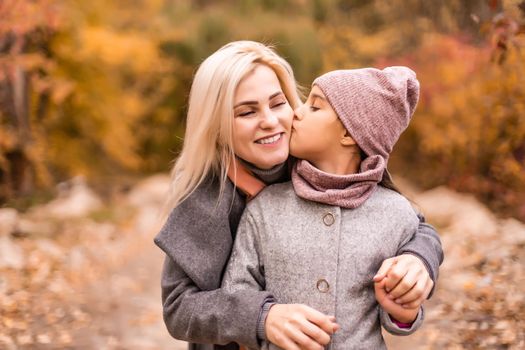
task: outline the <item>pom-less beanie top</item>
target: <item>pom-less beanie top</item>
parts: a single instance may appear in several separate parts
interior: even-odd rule
[[[419,98],[419,83],[414,72],[410,68],[397,66],[383,69],[368,68],[348,70],[338,70],[327,73],[314,80],[313,85],[317,85],[323,92],[345,127],[361,149],[369,156],[378,154],[387,161],[393,147],[401,134],[407,127],[413,114]]]

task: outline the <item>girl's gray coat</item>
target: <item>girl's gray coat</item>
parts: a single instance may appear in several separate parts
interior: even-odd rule
[[[334,315],[341,329],[332,336],[332,340],[328,348],[332,350],[361,349],[384,349],[385,345],[381,333],[381,324],[389,332],[401,335],[409,334],[419,327],[422,321],[422,310],[410,329],[402,329],[395,325],[374,299],[373,277],[385,259],[396,256],[417,231],[419,221],[416,214],[406,199],[394,191],[378,186],[370,198],[362,205],[355,209],[348,209],[308,201],[300,198],[295,194],[292,184],[288,183],[271,186],[249,203],[241,219],[233,251],[221,286],[232,292],[244,290],[269,290],[280,302],[306,304],[328,315]],[[274,345],[265,344],[263,348],[276,349]]]

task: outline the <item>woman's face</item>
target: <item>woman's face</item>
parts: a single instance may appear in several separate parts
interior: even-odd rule
[[[234,101],[233,145],[237,156],[261,169],[268,169],[285,161],[289,154],[289,136],[294,113],[285,96],[276,75],[272,69],[264,65],[259,65],[244,77],[239,84],[235,92]]]
[[[324,160],[332,157],[336,152],[340,152],[341,140],[346,135],[346,130],[320,88],[314,85],[305,103],[295,111],[295,116],[293,120],[290,145],[290,153],[295,157],[308,160],[315,165]]]

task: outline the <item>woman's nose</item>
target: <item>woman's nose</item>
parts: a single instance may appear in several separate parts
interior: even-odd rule
[[[279,123],[279,119],[277,115],[270,109],[265,111],[261,124],[261,126],[265,128],[269,128],[277,126]]]

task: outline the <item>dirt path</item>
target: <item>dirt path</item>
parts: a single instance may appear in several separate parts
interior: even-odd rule
[[[109,271],[103,279],[97,281],[87,288],[85,300],[87,304],[93,305],[90,309],[91,321],[88,326],[77,331],[75,345],[90,349],[161,349],[181,350],[186,348],[183,342],[179,342],[169,337],[162,320],[161,313],[159,280],[160,276],[159,268],[162,264],[162,257],[152,245],[146,240],[128,249],[133,251],[134,258],[113,271]]]
[[[5,212],[0,212],[0,286],[0,349],[160,349],[183,350],[187,345],[171,338],[165,329],[161,315],[159,279],[163,255],[151,242],[161,224],[158,213],[167,188],[166,176],[155,176],[143,181],[108,207],[101,206],[89,192],[73,191],[76,195],[17,216],[12,227],[6,228]],[[435,295],[426,306],[426,320],[422,328],[412,336],[402,338],[385,335],[390,349],[525,349],[525,325],[523,319],[525,312],[525,225],[514,220],[500,220],[471,197],[457,194],[443,188],[421,193],[405,185],[404,189],[425,212],[428,220],[439,228],[446,256]],[[69,211],[73,216],[63,217]]]
[[[127,194],[115,199],[111,206],[102,206],[95,195],[80,185],[80,189],[69,189],[67,194],[48,204],[16,217],[16,222],[7,235],[5,227],[0,227],[0,252],[13,252],[0,256],[0,349],[96,349],[179,350],[186,349],[186,344],[170,337],[163,324],[159,285],[163,254],[153,243],[153,237],[160,227],[159,211],[167,186],[167,177],[157,176],[145,180]]]
[[[78,332],[79,337],[85,339],[82,345],[90,349],[135,349],[182,350],[187,348],[185,342],[174,340],[167,332],[162,319],[162,310],[160,296],[160,278],[163,254],[153,243],[153,237],[160,228],[159,215],[159,206],[165,193],[166,177],[154,177],[138,185],[124,200],[136,209],[128,233],[124,235],[125,239],[118,244],[123,254],[117,264],[108,271],[104,278],[91,285],[86,292],[88,304],[97,305],[92,310],[92,321],[90,326]]]
[[[440,275],[437,289],[432,299],[426,305],[426,319],[420,330],[411,336],[402,338],[387,336],[387,342],[393,350],[410,349],[525,349],[525,268],[525,225],[515,220],[498,218],[485,207],[471,196],[459,194],[444,188],[438,188],[425,192],[411,191],[410,187],[405,185],[405,190],[426,215],[428,220],[439,228],[446,259],[440,269]]]

